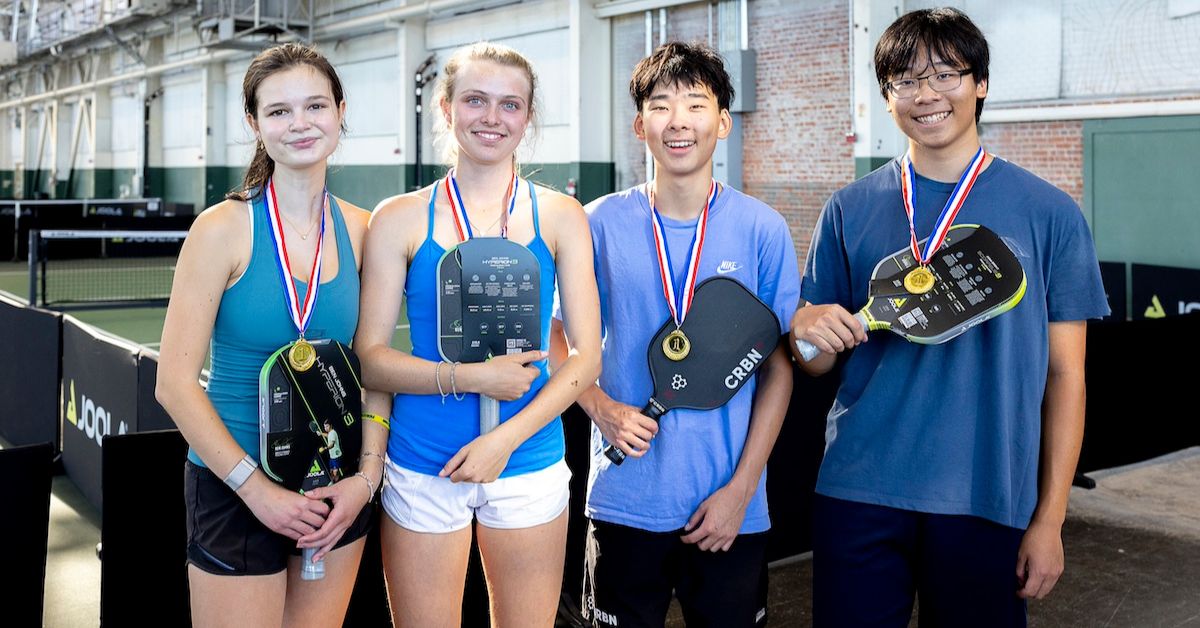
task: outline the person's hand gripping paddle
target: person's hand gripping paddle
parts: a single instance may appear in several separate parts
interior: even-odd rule
[[[507,218],[515,207],[515,199],[522,180],[514,175],[506,200],[506,210],[500,218],[500,237],[480,237],[473,234],[452,171],[443,181],[461,243],[441,256],[437,269],[439,355],[448,362],[482,362],[494,357],[541,349],[540,265],[536,256],[528,248],[507,239]],[[499,400],[480,394],[480,433],[485,435],[500,424]]]
[[[1014,308],[1024,296],[1027,284],[1025,275],[1018,259],[1000,237],[987,228],[976,225],[956,225],[949,229],[943,244],[925,266],[917,264],[908,246],[876,264],[868,289],[869,301],[855,316],[867,331],[888,330],[912,342],[922,344],[940,344],[955,338],[973,327]],[[797,338],[797,350],[806,362],[821,353],[814,344]]]
[[[678,326],[669,318],[651,340],[647,354],[654,392],[640,412],[657,421],[667,412],[676,408],[707,410],[719,407],[728,402],[755,373],[759,367],[778,346],[781,337],[779,320],[773,311],[737,281],[726,277],[712,277],[696,287],[690,311],[682,324]],[[621,464],[627,456],[619,449],[610,444],[603,453],[615,464]]]

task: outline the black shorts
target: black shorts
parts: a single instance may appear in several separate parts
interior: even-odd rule
[[[661,628],[664,624],[673,591],[680,604],[687,627],[747,628],[766,625],[767,576],[765,559],[767,533],[739,535],[728,552],[708,552],[681,541],[682,531],[656,533],[591,519],[587,532],[582,614],[596,628]]]
[[[187,562],[206,572],[218,575],[268,575],[278,573],[286,569],[289,555],[301,555],[295,541],[272,531],[262,524],[239,497],[208,469],[187,461],[184,470],[187,537]],[[336,544],[335,549],[365,537],[377,520],[375,502],[371,501],[362,511]]]

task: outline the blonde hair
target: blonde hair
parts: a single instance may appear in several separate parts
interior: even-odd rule
[[[433,99],[437,106],[437,113],[433,122],[433,146],[446,165],[453,165],[457,158],[458,147],[441,107],[443,102],[452,102],[456,91],[458,76],[462,68],[471,61],[484,60],[520,70],[525,74],[530,86],[527,100],[529,124],[521,145],[527,151],[531,151],[539,129],[540,113],[540,100],[537,95],[537,76],[530,61],[520,53],[506,45],[485,41],[481,41],[458,49],[450,56],[440,74],[434,90]],[[519,161],[514,152],[514,165]]]

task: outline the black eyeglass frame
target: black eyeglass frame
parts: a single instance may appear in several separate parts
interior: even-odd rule
[[[915,97],[920,89],[920,82],[925,81],[933,91],[940,93],[952,91],[962,85],[962,76],[973,73],[973,67],[959,70],[944,70],[935,72],[919,77],[896,79],[883,84],[888,93],[898,100],[902,100]],[[941,74],[954,74],[958,80],[951,86],[937,87],[931,79]],[[895,83],[913,81],[914,85],[911,94],[905,95],[900,94]]]

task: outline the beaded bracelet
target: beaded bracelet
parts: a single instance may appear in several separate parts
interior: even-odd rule
[[[445,362],[440,360],[435,367],[435,378],[437,385],[438,391],[440,395],[442,404],[445,405],[445,400],[448,395],[443,389],[442,383],[440,377],[440,370]],[[453,385],[453,367],[451,373],[451,382]]]
[[[462,363],[456,361],[452,363],[450,375],[451,385],[453,397],[455,401],[463,401],[466,397],[466,393],[459,394],[457,390],[455,378],[455,373],[457,366]]]
[[[374,498],[375,492],[375,487],[373,482],[368,478],[366,474],[360,471],[355,473],[354,475],[363,479],[367,482],[370,492],[370,498]]]

